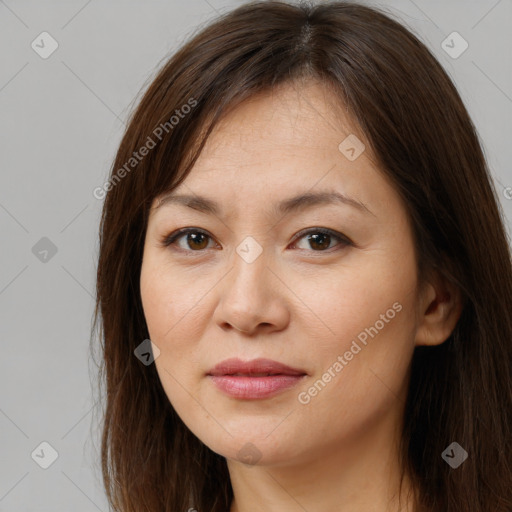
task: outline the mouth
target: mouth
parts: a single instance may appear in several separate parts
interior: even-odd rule
[[[298,384],[307,374],[304,370],[291,367],[270,359],[257,359],[245,362],[238,359],[229,359],[220,363],[210,370],[207,375],[221,392],[233,398],[244,399],[262,399],[271,397]]]
[[[263,373],[240,373],[226,374],[224,375],[234,376],[239,377],[237,376],[254,377],[265,377],[277,375],[288,375],[284,373],[267,373],[261,372]]]

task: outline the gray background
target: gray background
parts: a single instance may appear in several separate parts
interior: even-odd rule
[[[0,122],[1,158],[0,223],[2,235],[0,277],[1,344],[0,377],[0,512],[107,510],[98,464],[99,432],[94,411],[95,370],[89,358],[89,338],[94,301],[95,268],[98,249],[97,232],[102,203],[91,192],[105,182],[130,109],[158,67],[194,31],[218,14],[244,2],[212,0],[168,1],[30,1],[0,0],[0,36],[2,63],[0,71]],[[436,1],[418,0],[394,0],[365,3],[384,6],[395,14],[431,48],[455,82],[480,134],[509,228],[512,215],[512,156],[508,121],[512,115],[511,0]],[[44,60],[30,45],[45,30],[58,42],[58,49]],[[456,30],[470,45],[458,58],[452,58],[442,47],[442,42]],[[51,462],[51,451],[38,445],[45,440],[59,453],[57,459],[45,470],[35,462]],[[52,243],[58,252],[44,253]],[[460,42],[450,43],[458,50]]]

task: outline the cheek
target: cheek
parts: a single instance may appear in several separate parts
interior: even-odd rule
[[[325,440],[336,439],[340,436],[356,437],[382,423],[385,418],[397,418],[405,399],[408,385],[408,371],[414,348],[413,341],[414,322],[410,320],[414,310],[402,301],[391,303],[385,301],[371,305],[375,308],[370,314],[354,310],[354,317],[340,316],[335,327],[340,334],[334,343],[318,346],[306,357],[315,363],[315,372],[304,386],[297,390],[296,402],[300,413],[298,417],[304,428],[323,429]],[[380,319],[382,313],[385,320]]]
[[[164,389],[173,405],[187,404],[204,370],[200,350],[199,341],[209,317],[206,313],[204,295],[211,286],[205,285],[204,281],[189,278],[186,274],[169,268],[165,261],[157,261],[156,257],[152,260],[148,257],[143,263],[140,282],[142,304],[150,338],[160,351],[159,357],[154,361]]]
[[[152,341],[167,344],[169,339],[176,338],[175,334],[185,325],[190,329],[197,325],[196,321],[191,323],[190,318],[196,318],[201,308],[201,301],[208,288],[201,279],[189,278],[187,274],[169,266],[162,258],[148,257],[143,262],[140,280],[141,298],[145,318]]]
[[[404,323],[404,317],[413,319],[416,284],[416,272],[413,264],[403,264],[398,268],[394,262],[369,258],[367,264],[339,269],[321,279],[296,279],[293,283],[294,292],[300,297],[304,297],[304,310],[296,314],[299,323],[304,323],[307,317],[310,332],[314,324],[317,335],[315,342],[315,350],[328,353],[333,349],[338,350],[349,349],[351,340],[377,323],[378,333],[389,333],[391,338],[404,339],[395,332],[391,336],[391,331],[396,331],[397,325]]]
[[[316,407],[328,407],[332,400],[345,404],[356,409],[367,407],[380,409],[405,391],[407,373],[414,349],[415,315],[417,280],[415,263],[411,252],[409,257],[405,257],[399,266],[392,255],[380,258],[372,258],[372,265],[361,265],[356,271],[352,268],[334,275],[316,295],[309,294],[309,300],[318,316],[316,323],[322,334],[315,340],[314,352],[304,354],[308,359],[315,362],[315,389],[302,388],[316,403]]]

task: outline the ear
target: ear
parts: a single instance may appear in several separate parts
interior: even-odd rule
[[[415,338],[415,345],[433,346],[441,344],[447,340],[453,332],[462,312],[463,302],[459,288],[454,284],[450,282],[437,271],[434,271],[429,280],[424,285],[420,294],[418,314],[418,325]]]

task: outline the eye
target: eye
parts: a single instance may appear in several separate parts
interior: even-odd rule
[[[208,247],[207,240],[212,238],[207,233],[196,228],[184,228],[170,234],[162,240],[162,245],[166,247],[177,244],[175,243],[186,236],[185,243],[189,249],[193,247],[192,252],[197,252],[196,249],[200,251]],[[183,247],[178,244],[178,248],[185,251],[189,250],[185,247]]]
[[[326,249],[332,249],[331,241],[338,240],[339,243],[333,246],[340,245],[343,247],[352,245],[352,242],[346,237],[340,233],[334,231],[326,228],[314,228],[303,231],[298,234],[296,239],[299,240],[306,237],[306,242],[310,247],[314,249],[314,252],[326,252]]]
[[[208,248],[208,240],[212,240],[211,236],[204,231],[197,228],[183,228],[166,236],[161,242],[161,245],[165,247],[173,245],[176,245],[178,250],[189,252],[200,252]],[[314,228],[300,232],[295,239],[294,245],[297,241],[307,237],[306,242],[314,252],[328,252],[325,250],[333,247],[331,244],[333,240],[338,240],[339,243],[333,246],[340,245],[342,248],[353,244],[349,239],[342,234],[326,228]],[[183,239],[185,247],[177,243]]]

